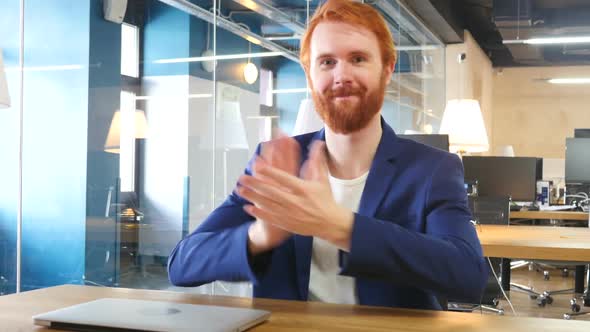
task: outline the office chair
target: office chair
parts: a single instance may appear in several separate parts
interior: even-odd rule
[[[494,224],[507,225],[509,221],[509,205],[510,199],[508,196],[494,197],[488,197],[468,196],[469,207],[472,213],[473,218],[477,224]],[[502,296],[502,291],[499,283],[493,274],[499,275],[501,260],[500,258],[490,258],[491,265],[486,286],[480,304],[467,304],[458,302],[454,300],[449,302],[449,311],[456,311],[468,312],[480,310],[495,313],[499,315],[504,315],[504,309],[498,308],[499,300]]]
[[[570,304],[571,312],[564,313],[563,318],[569,320],[574,317],[590,314],[590,312],[581,312],[581,307],[574,292],[574,297],[570,300]],[[590,307],[590,265],[586,265],[588,266],[584,266],[585,272],[584,270],[587,287],[581,296],[582,302],[585,307]],[[577,273],[581,272],[577,268]]]
[[[548,290],[541,292],[536,292],[533,288],[511,283],[511,287],[515,290],[527,293],[532,300],[536,300],[538,306],[542,307],[553,302],[553,295],[562,294],[579,294],[583,292],[583,282],[583,277],[586,262],[577,262],[569,261],[561,262],[557,265],[552,261],[535,260],[535,261],[520,263],[512,268],[525,265],[529,265],[529,268],[536,268],[537,271],[543,271],[544,280],[549,280],[550,277],[549,272],[545,267],[558,268],[562,270],[562,276],[566,278],[569,274],[568,268],[575,265],[576,277],[576,287],[572,288],[557,290]],[[573,312],[579,311],[580,309],[575,296],[571,301],[571,307]],[[590,300],[583,302],[590,304]]]

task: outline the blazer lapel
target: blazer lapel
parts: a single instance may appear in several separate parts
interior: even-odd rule
[[[362,194],[358,214],[371,217],[375,215],[390,186],[396,172],[395,158],[400,152],[400,148],[398,143],[398,139],[392,128],[388,126],[382,118],[381,120],[383,133],[379,144],[370,170],[367,179],[364,190]]]

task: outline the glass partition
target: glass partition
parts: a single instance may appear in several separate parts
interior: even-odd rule
[[[183,237],[195,230],[211,211],[228,197],[259,143],[271,139],[276,128],[293,135],[299,110],[309,107],[307,81],[298,60],[299,39],[319,1],[291,0],[270,1],[254,0],[129,0],[123,23],[105,20],[101,0],[25,1],[23,12],[18,1],[0,2],[0,46],[3,52],[12,103],[10,109],[0,109],[0,153],[3,157],[0,194],[0,294],[16,292],[16,246],[19,201],[22,205],[21,291],[67,283],[252,296],[249,284],[218,282],[189,290],[170,286],[165,266],[170,252]],[[444,46],[403,6],[396,1],[374,3],[386,17],[400,53],[396,71],[388,87],[382,116],[398,133],[413,132],[437,133],[444,106]],[[21,42],[18,17],[24,15],[24,37]],[[21,146],[19,126],[23,127]],[[20,67],[19,55],[25,54]],[[19,170],[23,180],[19,186]]]
[[[21,94],[21,73],[18,69],[22,54],[21,41],[20,6],[18,1],[0,3],[0,295],[8,294],[16,292],[17,274],[17,223],[19,211],[20,183],[19,167],[20,163],[19,150],[21,132],[19,122],[20,122]]]

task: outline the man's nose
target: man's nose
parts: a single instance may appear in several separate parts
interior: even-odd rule
[[[333,74],[334,72],[334,84],[339,86],[343,85],[347,85],[352,83],[352,68],[350,64],[344,61],[339,61],[335,68],[334,69]]]

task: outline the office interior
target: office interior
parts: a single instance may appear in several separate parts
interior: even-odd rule
[[[299,39],[320,0],[138,0],[116,1],[90,0],[2,0],[0,6],[0,297],[64,284],[160,290],[200,294],[252,297],[252,286],[247,283],[216,282],[194,288],[173,287],[168,280],[166,265],[170,250],[230,194],[259,143],[273,139],[279,130],[291,136],[320,129],[322,125],[314,111],[304,73],[298,59]],[[468,0],[446,1],[366,0],[383,14],[390,27],[399,54],[394,74],[387,87],[381,116],[400,135],[462,156],[467,194],[476,224],[493,224],[588,228],[588,206],[590,191],[590,56],[590,2],[582,0]],[[451,303],[448,308],[477,314],[561,318],[566,313],[590,311],[590,300],[581,293],[548,295],[541,292],[555,287],[573,288],[575,276],[587,278],[586,262],[493,259],[487,308]],[[579,221],[557,216],[512,218],[526,212],[561,212],[582,215]],[[512,279],[521,285],[501,290],[501,274],[512,267]],[[104,8],[112,2],[125,4],[123,12]],[[590,320],[581,314],[568,319]]]

